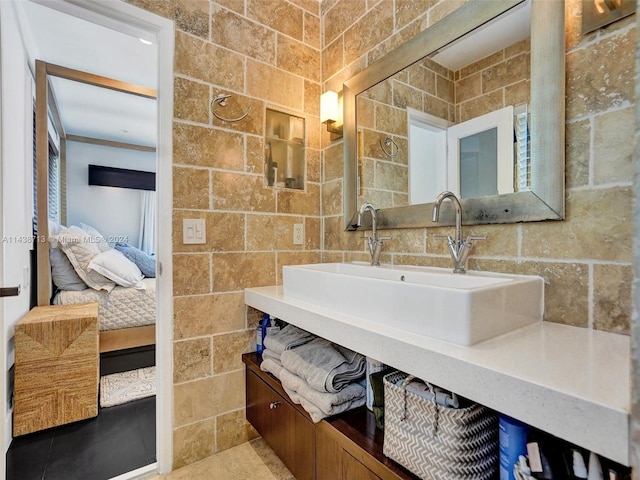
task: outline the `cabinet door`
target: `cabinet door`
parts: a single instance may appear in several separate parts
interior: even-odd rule
[[[340,460],[343,453],[343,449],[340,443],[336,440],[335,436],[330,434],[331,427],[324,421],[317,424],[316,429],[316,480],[341,480],[341,465]]]
[[[255,372],[248,370],[246,379],[247,399],[246,416],[249,421],[298,480],[315,480],[315,438],[314,425],[294,408],[288,401],[263,381],[259,377]]]
[[[316,468],[317,480],[383,480],[379,476],[375,474],[361,462],[350,454],[346,449],[346,441],[332,431],[332,427],[325,422],[322,422],[317,425],[316,432]]]
[[[381,480],[381,478],[375,474],[360,462],[343,449],[341,457],[342,471],[341,480]]]

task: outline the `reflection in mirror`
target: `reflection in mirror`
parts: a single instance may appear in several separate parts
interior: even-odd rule
[[[381,225],[387,228],[426,226],[430,222],[420,214],[441,190],[452,190],[464,199],[467,223],[500,223],[564,218],[563,161],[564,12],[557,2],[524,1],[502,2],[491,14],[470,2],[348,80],[344,86],[345,124],[345,222],[350,227],[349,217],[359,203],[367,201],[381,207]],[[484,23],[496,24],[496,16],[506,11],[507,16],[498,32],[513,32],[483,49],[484,40],[476,38],[465,44],[464,33],[474,30],[494,41],[498,36]],[[473,135],[496,126],[494,154],[488,157],[468,151],[471,144],[484,143],[484,137]],[[391,158],[381,147],[388,138],[398,145],[397,155]],[[493,114],[508,112],[507,123],[493,124]],[[482,176],[488,182],[477,182]]]
[[[511,105],[450,127],[447,131],[447,188],[462,198],[475,198],[488,195],[497,195],[530,190],[530,178],[527,174],[529,165],[528,130],[526,115],[527,107],[525,103],[516,109],[523,112],[524,127],[515,129],[516,117],[521,114],[514,114],[514,109]]]
[[[359,161],[364,162],[359,196],[381,207],[401,206],[432,201],[443,190],[450,190],[462,199],[515,191],[513,171],[514,134],[509,140],[505,127],[513,130],[512,116],[502,126],[502,143],[497,143],[497,127],[491,127],[492,117],[485,117],[508,106],[528,106],[530,96],[530,2],[474,35],[470,34],[442,49],[431,58],[427,57],[358,95],[356,111],[359,135],[363,136],[364,151],[359,154]],[[380,148],[375,148],[380,137],[389,136],[395,141],[405,146],[405,154],[392,159]],[[480,140],[490,140],[492,134],[494,141],[491,155],[486,149],[480,157],[470,150]],[[502,164],[501,177],[509,176],[508,181],[498,178],[498,161]],[[498,160],[497,152],[504,153]]]

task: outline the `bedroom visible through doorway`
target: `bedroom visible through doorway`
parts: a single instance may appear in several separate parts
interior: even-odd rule
[[[120,29],[141,32],[147,28],[146,37],[155,39],[158,51],[149,55],[157,62],[151,74],[156,85],[161,85],[165,92],[164,101],[158,104],[158,112],[154,117],[151,129],[157,137],[157,132],[164,132],[163,140],[157,147],[158,153],[152,152],[154,172],[141,166],[136,159],[129,168],[123,170],[159,174],[157,185],[171,190],[171,134],[172,100],[172,77],[173,33],[172,22],[120,2],[112,2],[108,5],[101,5],[91,2],[82,6],[56,0],[47,2],[25,2],[5,8],[17,10],[23,35],[26,39],[24,43],[27,50],[39,41],[33,31],[42,33],[43,29],[35,28],[29,32],[31,18],[24,13],[32,9],[40,9],[46,13],[47,20],[66,33],[79,33],[75,28],[64,28],[64,20],[56,21],[68,17],[72,23],[80,20],[91,25],[86,28],[96,28],[100,33],[89,35],[84,30],[84,39],[98,37],[108,29],[115,31]],[[71,233],[81,239],[90,239],[85,243],[108,248],[99,252],[101,263],[93,266],[115,270],[115,272],[103,271],[100,275],[110,273],[116,276],[118,286],[112,289],[108,284],[106,290],[94,289],[97,295],[104,295],[107,290],[111,290],[108,295],[122,286],[120,280],[134,284],[130,288],[140,291],[150,291],[149,285],[136,285],[139,281],[151,280],[151,276],[147,274],[144,279],[130,278],[130,271],[117,270],[122,266],[122,258],[142,272],[145,262],[138,264],[139,257],[144,253],[158,265],[158,279],[150,282],[159,286],[157,300],[154,304],[154,323],[162,325],[161,318],[169,318],[166,324],[170,324],[171,310],[170,303],[171,279],[161,273],[163,266],[171,272],[170,248],[170,220],[160,214],[163,200],[144,198],[153,196],[137,192],[139,199],[139,207],[134,207],[130,201],[122,208],[115,207],[113,202],[119,195],[111,193],[107,194],[98,202],[111,209],[105,216],[117,217],[119,211],[123,217],[135,210],[145,221],[140,223],[140,229],[134,233],[122,234],[117,230],[111,230],[97,217],[71,218],[69,206],[78,207],[86,206],[84,200],[88,197],[81,195],[80,200],[67,198],[65,228],[78,223],[72,233],[69,228],[62,232],[67,236]],[[159,419],[152,421],[153,438],[146,438],[144,443],[151,444],[158,453],[158,470],[163,471],[170,469],[171,460],[170,453],[171,449],[170,434],[164,436],[164,440],[158,440],[155,435],[156,427],[161,431],[170,432],[170,414],[171,396],[167,387],[167,373],[162,372],[170,372],[170,332],[155,332],[145,329],[146,325],[141,325],[130,328],[136,331],[135,335],[128,335],[129,328],[115,328],[115,333],[106,341],[100,341],[101,359],[103,373],[110,369],[118,370],[133,365],[133,370],[147,367],[149,363],[155,364],[155,350],[156,336],[164,351],[158,364],[159,386],[160,394],[164,393],[164,397],[159,403]],[[144,149],[130,148],[141,145],[131,140],[110,138],[104,139],[86,132],[72,132],[68,129],[61,153],[68,157],[71,143],[80,151],[90,148],[114,151],[133,150],[139,154],[144,153]],[[72,58],[69,62],[72,68],[57,65],[63,61],[54,58],[55,63],[44,62],[54,67],[48,73],[50,77],[48,83],[55,86],[50,78],[55,77],[65,82],[74,81],[68,77],[73,77],[74,73],[86,74],[88,70],[81,70]],[[46,128],[42,128],[42,119],[38,130],[41,132],[49,130],[50,125],[59,122],[58,127],[66,121],[63,113],[58,119],[51,113],[53,101],[47,101],[45,108]],[[38,303],[48,305],[44,299],[51,299],[50,282],[42,280],[43,276],[39,274]],[[110,186],[89,183],[89,188],[110,192],[136,190],[123,186]],[[42,272],[49,260],[49,244],[46,250],[39,245],[41,256],[38,267]],[[48,239],[50,222],[47,216],[38,220],[40,234],[45,232],[44,237]],[[32,61],[36,55],[47,60],[46,55],[40,55],[47,50],[40,45],[28,53]],[[99,83],[89,75],[84,77],[83,85],[95,88]],[[63,94],[48,97],[61,105],[66,101]],[[117,324],[125,315],[121,313],[111,315],[117,327],[124,327]],[[148,233],[158,233],[157,249],[153,247],[154,241],[148,238]],[[94,56],[100,57],[99,47],[87,46]],[[85,112],[88,117],[97,111],[91,106],[86,106]],[[72,236],[61,241],[73,246],[76,239]],[[89,155],[85,153],[85,157],[90,157],[94,165],[100,163],[93,154]],[[125,359],[113,359],[119,355],[113,352],[126,352]],[[107,88],[112,92],[119,91],[112,82]],[[124,407],[124,404],[111,407],[104,407],[104,411]],[[42,97],[43,86],[42,82],[36,88]],[[170,308],[157,308],[157,302],[163,303]],[[124,124],[121,133],[126,134],[130,129]],[[49,96],[53,90],[49,90],[44,86],[45,96]],[[88,180],[85,175],[83,188],[87,188]],[[70,50],[58,49],[62,56]],[[102,69],[97,75],[103,77],[107,77]],[[70,164],[66,163],[66,173],[70,173]],[[124,116],[122,124],[126,120],[139,121]],[[36,150],[42,151],[41,142],[37,145]],[[102,62],[97,58],[98,63],[107,65],[111,62]],[[77,100],[82,95],[74,95],[72,99]],[[95,95],[91,94],[84,98],[92,99]],[[58,216],[58,224],[62,223],[62,217]],[[151,458],[145,463],[152,463],[155,458]],[[106,41],[105,44],[113,46],[113,42]],[[164,203],[165,210],[168,205],[165,198]],[[117,257],[115,268],[112,261]],[[113,282],[114,278],[103,275]],[[90,274],[99,270],[92,268]],[[81,427],[79,422],[72,427]],[[38,201],[41,206],[47,202]],[[51,42],[55,44],[55,39],[51,37]],[[116,56],[127,53],[121,51]],[[46,178],[41,173],[39,178]],[[113,168],[121,168],[122,164]],[[77,293],[72,290],[67,293]],[[126,22],[132,23],[127,27]]]

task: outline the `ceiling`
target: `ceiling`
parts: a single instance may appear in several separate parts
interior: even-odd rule
[[[139,38],[116,31],[50,8],[45,0],[40,3],[29,1],[17,2],[24,38],[32,62],[36,59],[150,88],[157,89],[157,46],[142,43]],[[51,82],[58,105],[61,121],[67,135],[75,135],[155,147],[157,134],[156,101],[149,99],[59,78],[52,77]]]
[[[479,28],[473,31],[441,49],[430,58],[453,71],[457,70],[504,48],[505,45],[512,45],[531,36],[531,0],[527,1],[513,8]]]

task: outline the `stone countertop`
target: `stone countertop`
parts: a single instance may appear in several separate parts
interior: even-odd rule
[[[624,465],[629,465],[630,351],[630,337],[548,322],[532,325],[470,347],[465,347],[414,334],[351,315],[347,315],[284,295],[281,285],[245,289],[246,304],[308,331],[475,401]]]

